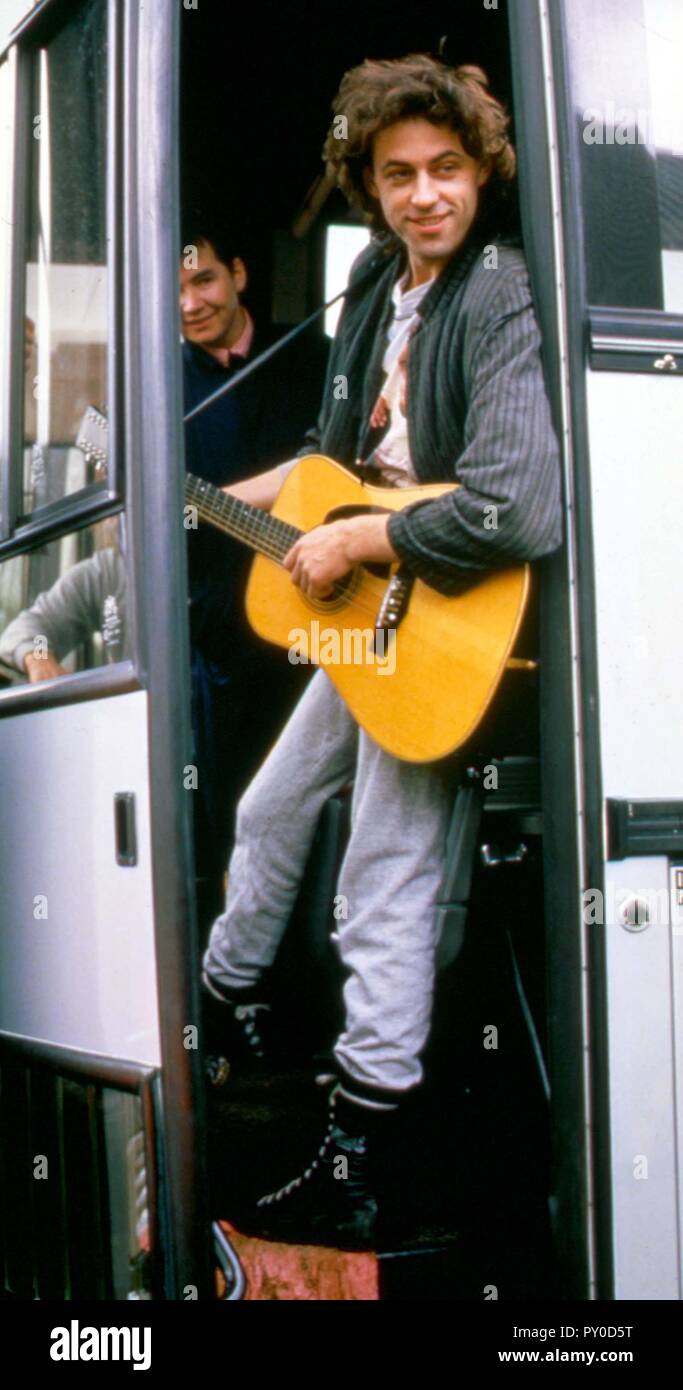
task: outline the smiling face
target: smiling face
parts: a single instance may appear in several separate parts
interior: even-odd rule
[[[465,240],[478,212],[480,190],[490,176],[490,168],[466,154],[458,134],[445,125],[435,125],[421,117],[399,121],[378,133],[373,142],[372,167],[365,170],[365,183],[370,194],[379,200],[386,223],[406,247],[411,271],[410,287],[437,277]]]
[[[219,260],[211,244],[200,242],[197,248],[197,264],[190,270],[180,261],[180,304],[182,333],[186,339],[210,352],[230,348],[239,338],[244,326],[244,316],[237,296],[246,286],[246,269],[240,258],[234,258],[229,266]]]

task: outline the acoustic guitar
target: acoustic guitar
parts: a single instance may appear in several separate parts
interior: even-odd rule
[[[526,606],[531,581],[528,564],[465,577],[461,592],[448,597],[402,571],[401,566],[362,565],[334,585],[329,598],[311,599],[294,584],[281,561],[301,534],[328,521],[372,511],[392,511],[450,492],[457,484],[432,484],[398,489],[379,487],[361,481],[345,468],[321,455],[304,456],[287,476],[271,512],[265,512],[192,475],[186,474],[184,523],[187,529],[201,519],[255,550],[245,603],[250,624],[259,636],[288,650],[292,662],[311,662],[324,668],[359,725],[386,751],[403,760],[423,763],[441,758],[468,740],[488,708],[507,666],[529,663],[508,662]],[[101,462],[105,457],[106,418],[92,408],[87,409],[77,440],[78,447]]]

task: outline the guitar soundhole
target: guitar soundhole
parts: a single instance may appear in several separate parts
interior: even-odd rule
[[[321,598],[312,598],[308,595],[304,599],[305,603],[316,611],[321,613],[337,611],[347,605],[358,587],[360,574],[358,568],[335,583],[334,587],[329,595]]]

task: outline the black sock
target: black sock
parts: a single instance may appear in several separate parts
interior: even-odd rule
[[[229,986],[216,980],[205,971],[202,977],[202,981],[205,989],[212,998],[219,1002],[238,1005],[268,1002],[264,984],[260,981],[253,985],[249,984],[242,986]]]

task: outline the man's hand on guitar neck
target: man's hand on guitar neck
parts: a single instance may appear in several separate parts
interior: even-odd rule
[[[371,515],[342,520],[316,527],[298,540],[285,557],[284,566],[290,571],[292,579],[308,597],[324,598],[330,591],[331,585],[359,564],[368,561],[391,563],[399,559],[388,538],[388,517]]]

